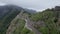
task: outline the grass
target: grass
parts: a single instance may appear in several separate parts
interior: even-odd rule
[[[31,31],[26,28],[24,28],[21,32],[21,34],[35,34],[35,33]]]
[[[17,16],[18,13],[19,15],[20,11],[12,11],[7,14],[1,19],[0,20],[0,25],[1,23],[0,28],[0,32],[1,34],[5,34],[7,29],[8,29],[9,26],[11,21]]]
[[[18,22],[16,22],[20,25],[17,27],[16,28],[13,33],[14,34],[33,34],[35,33],[31,31],[24,27],[25,25],[25,21],[21,19],[20,18]]]
[[[31,18],[33,21],[37,21],[38,23],[39,20],[42,21],[40,20],[44,21],[45,26],[41,27],[40,27],[36,25],[34,27],[42,33],[42,34],[60,34],[59,31],[60,33],[60,30],[58,30],[59,28],[57,27],[60,27],[58,24],[60,23],[57,22],[58,18],[59,17],[56,17],[60,15],[55,16],[57,15],[52,11],[43,11],[45,12],[38,13],[34,15],[31,16]]]
[[[20,34],[25,25],[25,21],[21,19],[19,19],[17,23],[18,24],[18,28],[17,26],[13,33],[14,34]]]

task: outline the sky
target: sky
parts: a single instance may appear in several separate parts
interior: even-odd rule
[[[37,10],[42,10],[53,7],[60,5],[60,0],[0,0],[0,5],[9,4],[13,4],[23,7],[23,8],[27,8]]]

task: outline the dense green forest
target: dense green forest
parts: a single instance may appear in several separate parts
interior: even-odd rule
[[[60,34],[60,24],[59,26],[60,22],[60,18],[59,20],[60,16],[59,18],[60,14],[60,11],[55,11],[52,9],[47,9],[42,12],[34,14],[31,16],[31,20],[35,21],[37,23],[38,21],[43,21],[45,25],[46,26],[41,25],[41,26],[37,24],[34,25],[34,27],[40,31],[41,32],[43,33],[41,34]],[[40,23],[42,22],[38,22]]]
[[[53,8],[51,9],[47,9],[41,12],[37,12],[33,14],[31,14],[27,12],[26,11],[21,14],[23,14],[23,18],[26,18],[27,20],[27,16],[31,21],[35,22],[32,26],[36,29],[43,34],[60,34],[60,10],[59,9],[55,9]],[[0,34],[6,34],[8,28],[11,24],[11,22],[14,18],[15,19],[16,16],[20,14],[19,13],[22,11],[16,11],[18,10],[14,11],[11,11],[6,14],[2,17],[1,16],[0,23]],[[32,31],[25,27],[26,21],[20,18],[19,19],[18,18],[15,24],[16,25],[17,24],[19,25],[14,27],[16,27],[14,31],[13,30],[12,34],[34,34],[36,33]],[[23,9],[23,11],[24,11],[24,10]]]
[[[7,29],[8,29],[9,26],[11,21],[16,17],[19,12],[20,14],[20,11],[12,11],[10,12],[1,19],[0,20],[0,34],[5,34]]]
[[[19,24],[17,28],[16,26],[16,28],[13,32],[12,34],[33,34],[35,33],[29,30],[25,27],[25,21],[21,19],[18,19],[17,24]]]

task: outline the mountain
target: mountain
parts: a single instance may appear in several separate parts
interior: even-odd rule
[[[30,9],[25,8],[24,11],[26,11],[28,13],[32,14],[36,13],[36,10]]]
[[[0,6],[0,17],[4,17],[4,15],[6,15],[8,13],[12,12],[12,11],[21,11],[22,10],[28,13],[33,14],[33,13],[36,13],[36,11],[35,10],[25,9],[24,8],[15,5],[5,5],[5,6]],[[23,9],[24,9],[24,10]]]
[[[40,31],[38,32],[41,32],[43,34],[60,34],[60,6],[56,6],[56,7],[51,9],[47,9],[43,11],[33,15],[30,17],[32,21],[37,22],[32,25],[38,30]]]
[[[9,27],[10,23],[21,11],[22,10],[24,10],[22,8],[14,5],[7,5],[3,6],[0,6],[0,34],[5,34],[8,27]]]
[[[3,6],[0,6],[0,17],[3,17],[11,12],[16,11],[21,11],[22,9],[23,8],[13,5],[7,5]]]
[[[31,14],[36,13],[34,12],[36,11],[32,10],[27,9],[27,10],[21,7],[14,5],[3,5],[5,6],[0,6],[0,34],[6,34],[6,32],[11,23],[12,20],[21,12],[22,12],[22,10],[26,13],[30,13]],[[32,12],[33,12],[34,13],[32,13]]]
[[[60,6],[57,6],[55,8],[52,8],[52,9],[47,9],[41,12],[38,12],[37,14],[35,10],[32,9],[23,8],[15,5],[5,5],[5,6],[0,6],[0,34],[6,34],[6,33],[9,34],[10,33],[11,34],[12,33],[12,34],[34,34],[37,33],[40,34],[41,32],[42,34],[60,34]],[[32,31],[34,31],[32,32]],[[23,12],[23,13],[22,12]],[[22,14],[21,14],[22,13]]]

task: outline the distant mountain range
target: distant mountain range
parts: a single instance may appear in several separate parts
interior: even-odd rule
[[[36,13],[36,10],[30,9],[26,9],[25,7],[24,11],[28,13],[32,14]]]
[[[13,11],[18,11],[22,10],[27,12],[32,14],[33,13],[37,12],[35,10],[25,9],[21,7],[14,5],[6,5],[4,6],[0,6],[0,17],[1,17],[7,14],[8,13],[12,12]],[[23,10],[23,9],[24,9],[25,10]]]
[[[9,13],[15,11],[19,11],[23,8],[17,6],[11,5],[6,5],[4,6],[0,6],[0,17],[1,17],[8,14]]]

